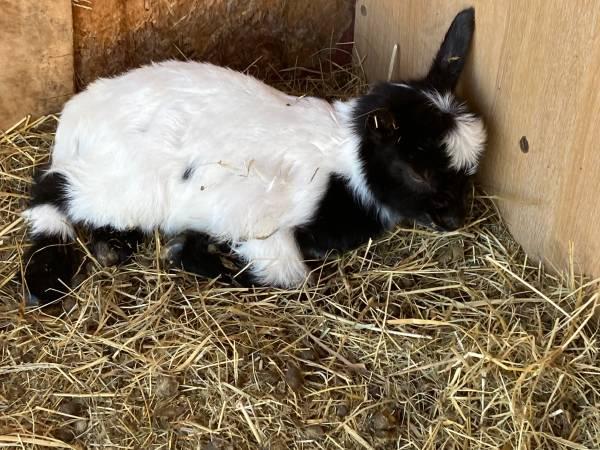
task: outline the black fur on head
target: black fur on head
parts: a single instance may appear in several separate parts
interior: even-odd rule
[[[369,93],[357,100],[353,110],[355,130],[361,139],[360,154],[368,187],[377,202],[399,217],[444,230],[452,230],[464,225],[466,202],[470,188],[469,178],[474,171],[484,135],[484,131],[480,119],[467,111],[465,105],[457,101],[452,93],[464,65],[474,29],[474,13],[471,8],[459,13],[453,22],[427,76],[423,79],[401,83],[379,83],[372,88]]]

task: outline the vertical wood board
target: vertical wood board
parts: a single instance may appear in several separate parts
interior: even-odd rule
[[[476,30],[474,44],[461,84],[461,91],[485,118],[489,133],[488,148],[479,178],[484,187],[499,198],[500,209],[513,234],[531,256],[541,259],[560,270],[568,267],[569,247],[573,243],[575,270],[600,277],[600,209],[597,204],[600,190],[600,1],[561,2],[505,0],[501,2],[481,0],[357,0],[355,36],[356,45],[370,80],[386,79],[393,45],[399,44],[399,56],[393,71],[394,79],[415,77],[425,73],[454,15],[465,6],[476,6]],[[529,151],[524,154],[518,143],[524,135],[529,143]]]
[[[0,0],[0,130],[6,129],[28,114],[36,116],[57,111],[73,92],[73,45],[71,0],[38,0],[34,2],[15,0]]]

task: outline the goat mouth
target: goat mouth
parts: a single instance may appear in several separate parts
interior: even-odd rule
[[[456,231],[462,227],[462,222],[456,221],[455,223],[449,224],[444,220],[431,214],[427,213],[422,217],[415,220],[414,221],[415,224],[428,228],[434,231],[444,233]]]
[[[433,222],[433,228],[437,231],[449,233],[447,232],[453,232],[461,228],[461,226],[459,225],[448,225],[444,223],[437,223]]]
[[[425,214],[420,217],[415,218],[411,220],[406,221],[406,224],[412,224],[413,226],[417,226],[421,227],[435,231],[444,231],[433,219],[430,214]]]

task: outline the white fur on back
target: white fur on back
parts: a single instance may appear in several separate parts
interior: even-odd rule
[[[32,235],[52,236],[56,236],[63,240],[74,237],[74,231],[73,226],[69,223],[68,218],[53,205],[49,204],[45,204],[35,206],[26,210],[22,214],[29,227],[30,231]]]
[[[423,93],[434,105],[442,111],[453,114],[455,119],[455,126],[447,135],[444,139],[447,154],[450,159],[450,166],[457,170],[465,170],[470,174],[474,173],[477,169],[480,157],[484,149],[486,138],[486,131],[482,120],[473,114],[466,112],[462,104],[456,101],[455,97],[449,92],[443,94],[438,91],[428,91]]]
[[[97,227],[109,225],[118,228],[138,227],[147,231],[157,228],[172,234],[188,229],[200,231],[236,244],[247,260],[256,255],[255,268],[263,279],[282,285],[296,284],[305,271],[289,230],[310,220],[327,187],[330,175],[335,172],[349,179],[361,199],[369,200],[358,158],[358,138],[351,132],[349,106],[339,102],[333,106],[320,99],[289,96],[243,74],[208,64],[171,61],[138,69],[116,78],[97,81],[66,104],[57,133],[51,168],[68,178],[68,210],[70,219]],[[266,274],[264,268],[269,255],[281,255],[280,274]]]
[[[147,231],[159,227],[168,233],[190,228],[234,240],[258,238],[271,234],[278,228],[294,226],[308,220],[324,191],[330,174],[335,171],[350,177],[357,175],[355,140],[337,120],[335,110],[323,100],[288,96],[250,77],[224,68],[198,63],[167,62],[135,70],[116,79],[97,81],[66,105],[57,134],[51,170],[65,174],[69,181],[69,214],[73,220],[87,222],[95,226],[110,224],[119,228],[139,226]],[[187,168],[192,169],[189,180],[181,179]]]

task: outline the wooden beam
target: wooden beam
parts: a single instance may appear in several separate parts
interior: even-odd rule
[[[489,130],[489,144],[480,176],[481,183],[492,193],[500,197],[499,206],[513,234],[530,255],[561,269],[568,268],[570,244],[574,245],[574,259],[577,271],[600,276],[600,145],[600,1],[584,0],[576,2],[521,1],[455,0],[359,0],[357,4],[355,36],[358,52],[365,58],[364,65],[370,80],[385,78],[394,44],[399,44],[398,63],[393,72],[395,78],[419,76],[426,71],[454,15],[463,7],[474,5],[476,10],[476,34],[471,56],[464,73],[462,87],[465,95],[485,117]],[[525,136],[529,149],[526,154],[518,145]]]

